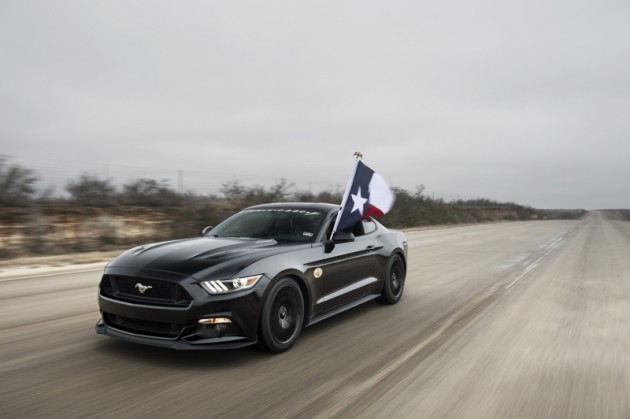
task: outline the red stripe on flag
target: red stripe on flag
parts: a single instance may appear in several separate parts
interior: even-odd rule
[[[373,216],[381,216],[385,214],[378,208],[372,205],[368,204],[368,206],[363,215],[364,217]]]

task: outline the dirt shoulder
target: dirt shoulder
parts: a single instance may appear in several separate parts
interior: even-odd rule
[[[108,262],[130,247],[126,247],[117,250],[74,253],[50,256],[29,256],[0,260],[0,277],[16,273],[20,274],[32,271],[38,271],[47,268],[69,268],[79,269],[83,266]],[[484,223],[469,223],[467,224],[437,225],[403,229],[402,231],[407,232],[462,227]]]
[[[100,263],[105,263],[121,253],[124,249],[109,251],[86,252],[51,256],[30,256],[15,258],[4,260],[0,260],[0,272],[4,272],[16,270],[35,269],[39,268],[64,267],[71,265],[84,265]]]

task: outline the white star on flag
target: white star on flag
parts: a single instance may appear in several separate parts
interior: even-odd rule
[[[351,213],[358,210],[362,216],[363,214],[363,210],[364,206],[367,201],[367,199],[362,197],[361,193],[361,189],[359,186],[357,193],[358,194],[353,194],[351,195],[353,202],[353,207]]]

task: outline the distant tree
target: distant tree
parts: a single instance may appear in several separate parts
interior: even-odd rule
[[[141,178],[124,185],[121,198],[124,203],[138,205],[164,205],[175,204],[179,202],[180,197],[174,190],[169,187],[167,180],[158,181],[151,179]]]
[[[316,201],[316,197],[312,192],[303,190],[297,190],[293,195],[294,200],[297,202],[314,202]]]
[[[30,202],[35,191],[34,185],[39,179],[31,170],[23,168],[17,165],[11,165],[8,163],[9,159],[8,156],[0,155],[0,205],[5,205],[9,206],[18,205],[24,205]]]
[[[110,180],[102,180],[95,176],[83,173],[77,181],[71,180],[67,182],[65,189],[70,194],[72,199],[81,204],[85,205],[106,206],[115,205],[116,195],[115,187],[111,185]]]
[[[223,196],[227,200],[233,202],[238,202],[243,201],[247,192],[247,188],[241,185],[239,180],[234,179],[223,184],[219,191]]]
[[[285,178],[281,178],[278,183],[267,189],[259,185],[248,187],[241,185],[239,181],[235,179],[227,182],[223,184],[219,191],[227,201],[243,206],[253,205],[271,202],[280,202],[287,201],[291,196],[290,189],[294,187],[294,183],[288,183]]]
[[[286,201],[290,194],[289,190],[295,187],[294,183],[288,183],[285,178],[281,178],[276,184],[269,189],[267,193],[268,197],[267,197],[269,202],[277,202]]]
[[[50,186],[38,191],[36,198],[35,198],[38,203],[49,203],[55,200],[54,193],[55,188],[53,186]]]
[[[343,200],[343,195],[344,191],[340,185],[336,185],[334,188],[332,187],[327,191],[322,191],[317,194],[314,199],[315,202],[320,202],[337,204],[341,204],[342,198]]]

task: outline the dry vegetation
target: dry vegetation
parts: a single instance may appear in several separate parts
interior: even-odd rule
[[[217,196],[204,196],[176,193],[167,183],[148,179],[138,179],[118,189],[109,181],[88,175],[69,181],[66,186],[67,196],[62,198],[44,194],[36,195],[35,183],[39,180],[33,171],[9,164],[8,158],[0,157],[0,259],[28,255],[49,255],[121,248],[147,242],[173,239],[198,235],[204,226],[215,225],[227,216],[241,208],[260,203],[286,201],[341,202],[343,191],[339,189],[315,193],[299,190],[283,179],[271,187],[247,186],[235,180],[225,183]],[[414,192],[395,187],[397,200],[393,209],[381,221],[391,227],[402,228],[432,225],[549,218],[580,218],[584,212],[564,212],[538,211],[530,207],[509,203],[502,203],[484,199],[446,201],[431,198],[423,193],[424,187],[419,185]]]

